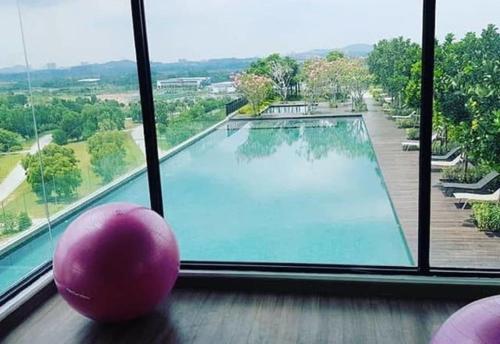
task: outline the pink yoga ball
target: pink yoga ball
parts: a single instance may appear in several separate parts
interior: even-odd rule
[[[83,214],[71,223],[58,242],[54,255],[53,264],[54,279],[60,295],[77,311],[83,315],[95,320],[105,322],[117,322],[136,318],[150,311],[169,294],[175,283],[179,270],[180,263],[178,246],[172,230],[162,217],[151,210],[138,205],[123,203],[114,203],[93,208]]]
[[[456,344],[461,343],[476,344],[496,344],[500,343],[500,296],[495,296],[476,301],[462,308],[453,314],[441,327],[433,337],[431,344]]]

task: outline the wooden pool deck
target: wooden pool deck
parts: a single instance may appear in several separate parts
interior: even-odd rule
[[[389,120],[376,103],[371,98],[367,98],[368,112],[363,114],[389,192],[413,256],[417,258],[418,182],[418,151],[403,151],[400,143],[406,139],[404,129],[398,129],[394,121]],[[445,197],[438,187],[432,187],[431,194],[431,266],[441,267],[500,268],[500,235],[496,235],[479,231],[471,221],[471,213],[470,209],[463,210],[458,207],[453,197]],[[432,186],[439,182],[439,172],[432,172]]]

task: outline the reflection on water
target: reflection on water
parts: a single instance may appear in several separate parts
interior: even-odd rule
[[[343,119],[308,119],[306,120],[295,120],[291,122],[287,120],[276,120],[254,121],[248,122],[249,131],[247,139],[237,147],[238,158],[242,161],[273,155],[282,145],[296,146],[296,154],[311,161],[325,158],[331,151],[348,158],[366,158],[373,162],[375,157],[366,128],[362,119],[347,120]]]

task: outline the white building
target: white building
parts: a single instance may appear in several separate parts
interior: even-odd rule
[[[198,90],[210,83],[210,78],[206,77],[180,77],[178,78],[173,78],[162,80],[157,80],[157,89],[164,89],[168,92],[184,91],[193,90]]]
[[[234,82],[230,81],[226,81],[228,82],[220,82],[211,84],[209,87],[210,92],[215,94],[228,93],[232,93],[236,92],[236,88]]]

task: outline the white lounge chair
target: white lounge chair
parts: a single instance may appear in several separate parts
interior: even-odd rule
[[[464,203],[462,207],[463,210],[470,201],[492,202],[500,202],[500,188],[493,193],[491,194],[486,194],[464,193],[454,193],[453,196],[460,201],[464,201],[462,202]]]
[[[447,167],[451,167],[455,166],[459,164],[463,161],[463,159],[462,155],[459,155],[450,161],[431,161],[431,168],[434,170],[440,170],[443,168]]]
[[[410,140],[408,141],[401,142],[402,148],[404,150],[410,150],[410,148],[420,149],[420,141],[418,140]],[[438,137],[437,133],[434,133],[431,139],[433,143],[437,138]]]
[[[391,119],[410,119],[416,116],[417,116],[415,111],[414,111],[408,115],[397,115],[391,116]]]

